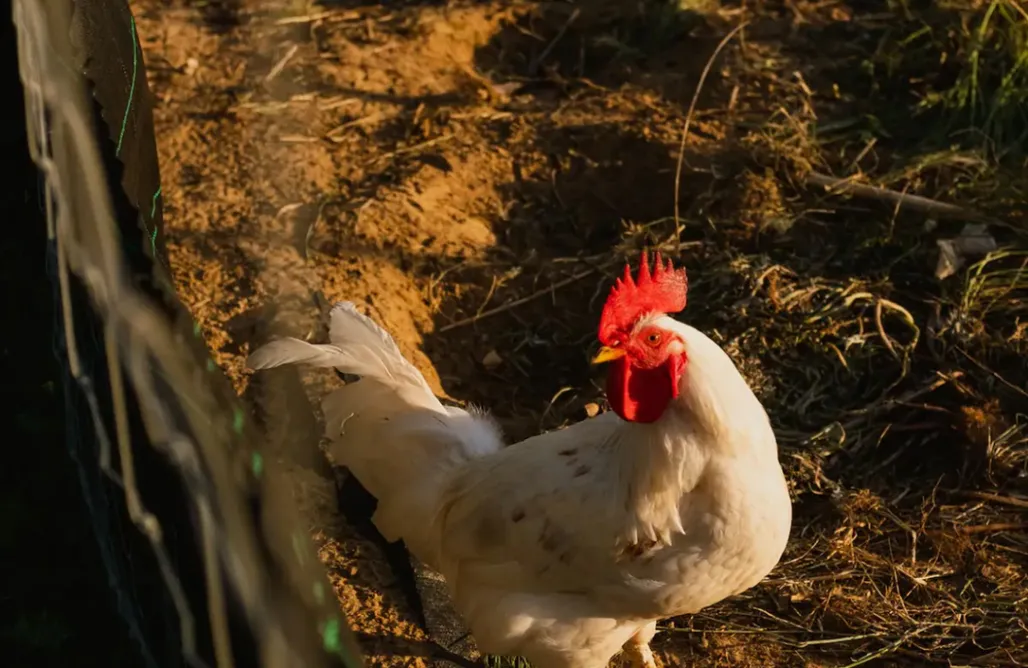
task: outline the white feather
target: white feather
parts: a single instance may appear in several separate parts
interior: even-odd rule
[[[348,468],[378,500],[374,523],[388,540],[405,539],[409,547],[430,565],[437,563],[432,545],[433,519],[441,489],[450,474],[472,458],[494,453],[504,446],[498,427],[487,414],[442,406],[419,370],[406,360],[391,336],[348,301],[336,304],[330,312],[330,344],[311,344],[291,337],[275,340],[253,352],[246,361],[251,369],[265,369],[288,364],[306,364],[337,369],[361,378],[331,392],[322,399],[326,435],[330,440],[329,451],[335,462]]]
[[[368,356],[367,363],[378,363],[381,369],[374,373],[360,371],[355,368],[341,370],[362,375],[377,375],[380,380],[390,379],[398,383],[408,382],[422,388],[427,394],[432,394],[432,390],[416,367],[405,359],[394,340],[385,330],[368,317],[360,313],[352,302],[339,302],[330,310],[330,325],[329,338],[332,343],[348,351],[352,351],[355,357]]]
[[[318,367],[333,367],[340,363],[345,356],[343,352],[335,346],[319,344],[313,344],[291,337],[274,340],[258,349],[247,358],[247,366],[254,370],[267,369],[289,364],[307,364]]]

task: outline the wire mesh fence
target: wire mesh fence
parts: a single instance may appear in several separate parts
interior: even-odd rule
[[[59,312],[54,350],[65,366],[68,448],[77,465],[84,498],[119,611],[146,666],[363,666],[363,661],[290,499],[262,454],[261,437],[197,336],[197,330],[172,290],[163,246],[161,193],[148,88],[133,17],[124,0],[15,0],[13,8],[31,151],[44,182],[49,245],[48,262]]]

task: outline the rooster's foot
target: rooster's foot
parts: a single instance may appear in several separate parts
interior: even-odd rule
[[[641,629],[623,645],[623,650],[629,660],[631,668],[660,668],[649,645],[656,632],[656,620]]]

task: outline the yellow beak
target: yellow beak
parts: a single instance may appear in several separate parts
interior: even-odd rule
[[[596,356],[591,360],[591,364],[600,364],[612,361],[621,358],[626,354],[624,348],[614,348],[602,346]]]

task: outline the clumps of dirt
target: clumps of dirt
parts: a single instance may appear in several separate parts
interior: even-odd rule
[[[401,184],[383,189],[357,211],[352,233],[359,239],[413,256],[426,255],[439,259],[446,258],[480,259],[496,242],[491,221],[502,214],[504,205],[495,184],[505,181],[511,173],[510,159],[500,151],[485,153],[478,145],[465,146],[460,153],[437,157],[418,169]]]
[[[810,663],[806,661],[797,662],[786,654],[779,645],[765,639],[749,637],[744,639],[730,634],[704,633],[699,643],[702,654],[714,659],[714,666],[774,666],[778,667],[793,666],[797,668],[820,668],[821,664]]]
[[[403,657],[396,654],[398,641],[425,641],[428,637],[405,606],[402,591],[395,585],[396,579],[373,546],[353,539],[343,541],[319,532],[312,537],[319,544],[318,555],[322,562],[331,565],[329,579],[341,604],[341,608],[351,626],[361,634],[366,659],[372,665],[385,665],[408,668],[426,668],[425,659],[413,656]]]
[[[319,72],[325,83],[335,88],[382,94],[385,102],[439,96],[455,98],[466,96],[468,82],[477,80],[472,68],[476,49],[492,35],[498,23],[507,12],[487,5],[478,7],[442,8],[426,7],[418,12],[397,12],[366,10],[361,15],[361,20],[337,29],[331,24],[315,27],[315,34],[326,57],[319,65]]]
[[[513,14],[512,10],[498,6],[481,6],[468,6],[426,11],[416,17],[421,34],[410,45],[412,52],[418,55],[406,60],[410,62],[420,62],[432,67],[434,76],[451,66],[467,74],[467,68],[473,67],[478,49],[496,34],[501,22],[510,18]],[[406,76],[411,79],[416,77]]]
[[[766,231],[781,234],[789,230],[795,219],[787,204],[775,175],[768,170],[759,173],[747,170],[739,177],[740,183],[738,198],[738,224],[752,233],[762,233]]]

